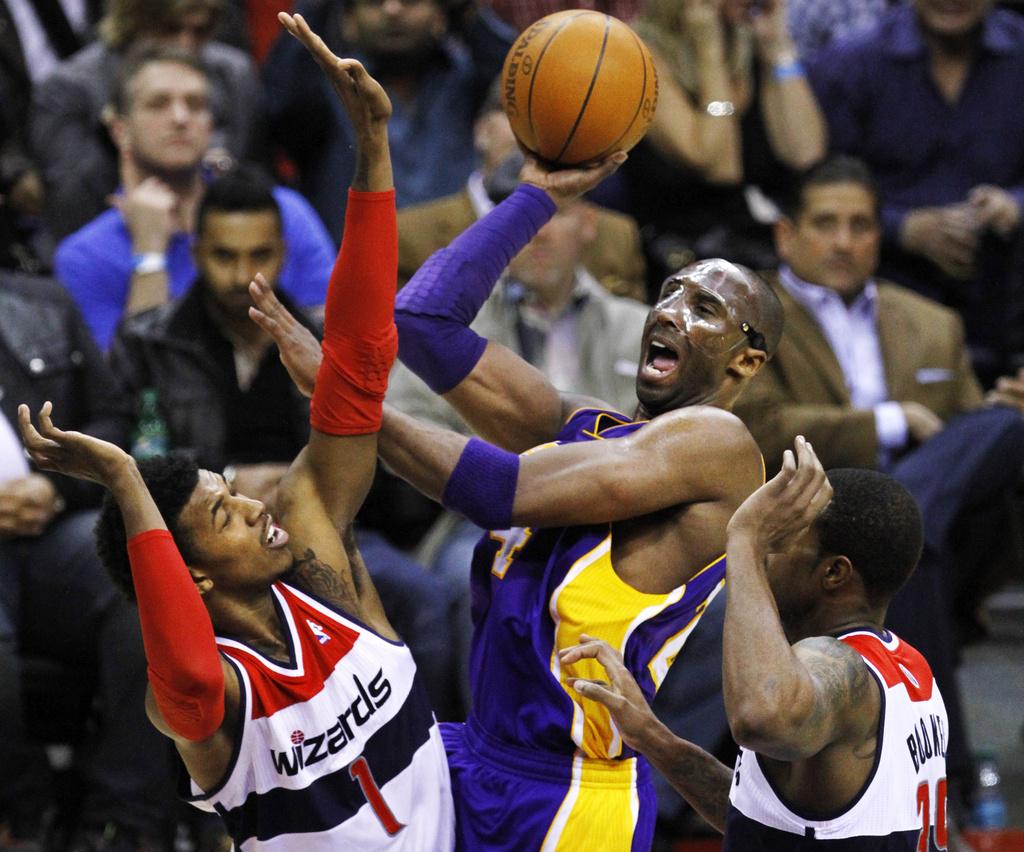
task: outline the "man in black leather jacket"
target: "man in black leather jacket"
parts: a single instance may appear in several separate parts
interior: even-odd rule
[[[26,402],[35,412],[49,399],[62,412],[67,428],[81,429],[123,445],[130,422],[114,382],[69,296],[56,281],[0,270],[0,618],[0,846],[41,850],[49,795],[46,760],[42,748],[27,741],[22,668],[35,657],[93,673],[99,718],[80,764],[85,793],[81,843],[130,839],[134,847],[157,834],[167,808],[169,766],[159,737],[147,723],[141,708],[146,679],[141,640],[131,605],[117,593],[97,559],[91,531],[102,491],[91,484],[32,470],[15,435],[16,405]]]

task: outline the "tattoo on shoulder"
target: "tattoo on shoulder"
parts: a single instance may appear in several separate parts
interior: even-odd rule
[[[820,686],[814,715],[817,722],[839,707],[859,705],[872,684],[872,679],[862,657],[853,649],[836,639],[819,637],[800,644],[814,653],[805,656],[804,663],[813,678]]]
[[[347,610],[354,612],[358,611],[358,599],[355,588],[335,569],[318,559],[312,548],[307,548],[302,557],[295,559],[292,575],[298,583],[313,593],[330,601],[338,604]]]

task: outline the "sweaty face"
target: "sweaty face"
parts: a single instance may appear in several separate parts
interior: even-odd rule
[[[221,475],[201,469],[198,483],[179,518],[189,531],[200,564],[191,566],[203,572],[212,579],[216,588],[225,592],[263,589],[290,569],[293,561],[289,550],[287,533],[275,524],[262,502],[233,493]]]
[[[797,276],[807,282],[830,288],[849,301],[858,295],[877,268],[881,236],[874,195],[864,186],[853,182],[810,186],[805,190],[803,206],[795,222],[783,221],[778,228],[778,252]]]
[[[175,62],[151,62],[143,67],[129,85],[127,113],[121,120],[122,128],[119,144],[127,146],[135,160],[145,168],[160,173],[177,173],[190,171],[198,166],[209,145],[212,124],[206,78],[194,69]]]
[[[752,291],[744,273],[728,262],[720,260],[708,260],[692,264],[665,281],[657,304],[650,311],[644,330],[642,353],[636,384],[638,398],[649,414],[653,415],[690,404],[708,401],[722,384],[726,367],[735,350],[748,342],[740,324],[747,319],[745,310],[752,300]]]
[[[993,5],[993,0],[913,0],[913,4],[922,28],[926,32],[939,37],[953,38],[967,35],[978,27]]]
[[[436,0],[356,0],[348,13],[348,24],[361,50],[374,57],[382,60],[420,57],[435,47],[447,29],[443,9]]]
[[[257,272],[262,272],[268,282],[274,285],[284,259],[284,247],[277,215],[269,211],[235,212],[210,211],[204,218],[202,230],[195,244],[196,264],[209,295],[226,315],[239,319],[247,317],[252,301],[247,288]]]

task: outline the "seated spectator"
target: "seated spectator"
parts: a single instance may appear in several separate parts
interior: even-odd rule
[[[196,275],[191,246],[196,209],[205,186],[202,161],[210,142],[212,122],[209,100],[210,86],[199,60],[180,50],[156,47],[144,50],[124,64],[113,88],[110,130],[118,151],[122,192],[111,200],[114,206],[59,244],[55,259],[56,274],[73,295],[100,348],[107,349],[119,318],[160,305],[184,293]],[[322,224],[308,203],[293,191],[278,186],[273,193],[280,208],[286,252],[279,285],[303,308],[322,304],[335,250]]]
[[[633,26],[651,49],[659,76],[659,103],[651,128],[623,168],[628,197],[626,208],[636,216],[644,230],[653,261],[650,285],[658,288],[664,276],[695,258],[718,256],[757,267],[772,257],[769,224],[778,213],[770,198],[778,196],[794,179],[795,173],[816,163],[825,153],[826,139],[823,118],[806,79],[795,47],[786,29],[786,0],[682,0],[650,0]]]
[[[477,11],[473,1],[459,7],[464,11],[450,27],[442,0],[309,0],[297,8],[337,54],[359,58],[386,90],[394,107],[389,126],[398,207],[443,196],[460,190],[474,166],[472,120],[501,66],[515,34],[488,10]],[[348,183],[354,169],[354,149],[351,128],[323,76],[314,73],[310,58],[293,40],[279,39],[263,67],[264,105],[272,138],[299,167],[300,187],[327,224],[332,235],[339,238],[344,217],[344,198],[340,204],[335,187]]]
[[[309,405],[291,381],[271,337],[249,318],[249,284],[259,272],[305,328],[319,330],[279,285],[284,263],[283,214],[269,183],[245,168],[219,178],[209,186],[197,211],[194,284],[185,295],[161,307],[128,318],[119,329],[110,352],[110,365],[127,395],[137,403],[148,389],[156,390],[158,412],[165,425],[169,450],[190,450],[204,468],[222,471],[239,492],[272,505],[278,482],[309,437]],[[439,582],[375,535],[361,530],[356,534],[375,581],[391,617],[421,664],[432,697],[440,703],[448,676],[446,662],[450,657],[443,626],[450,603]]]
[[[798,434],[810,440],[825,467],[880,468],[895,477],[917,498],[925,523],[925,552],[915,577],[897,594],[889,611],[889,626],[928,654],[950,710],[949,774],[965,793],[970,769],[954,668],[955,652],[950,624],[954,600],[959,609],[976,607],[990,571],[1004,558],[1005,525],[1011,521],[1006,504],[1024,468],[1024,376],[1010,377],[986,401],[968,360],[961,319],[952,311],[910,291],[875,278],[881,239],[878,192],[864,163],[840,156],[823,164],[808,175],[790,212],[776,226],[777,249],[784,265],[765,276],[776,289],[786,312],[785,334],[774,359],[756,377],[735,409],[761,446],[770,475],[781,467],[783,452]]]
[[[53,791],[44,749],[27,739],[22,668],[27,656],[95,672],[96,724],[75,754],[83,784],[79,849],[98,849],[101,837],[126,849],[158,849],[173,798],[171,770],[161,738],[145,717],[146,664],[136,616],[128,602],[118,594],[96,555],[92,531],[102,491],[96,486],[30,468],[17,436],[17,405],[23,402],[36,409],[49,399],[67,414],[69,428],[82,429],[124,445],[130,423],[112,377],[66,292],[51,279],[0,272],[0,371],[4,385],[0,411],[0,753],[0,849],[51,849],[43,834]]]
[[[250,153],[258,95],[258,79],[251,59],[239,49],[212,42],[225,0],[111,0],[99,27],[100,39],[59,64],[36,88],[32,118],[32,147],[47,189],[47,219],[54,236],[59,240],[99,215],[107,206],[107,198],[118,186],[118,157],[104,122],[104,112],[117,71],[131,50],[147,45],[175,46],[194,55],[208,69],[213,127],[210,142],[210,161],[214,163],[243,158]]]
[[[478,165],[459,192],[431,201],[406,207],[399,214],[399,283],[404,284],[434,251],[445,247],[474,221],[487,212],[514,189],[523,159],[502,106],[500,87],[496,82],[490,89],[474,123],[473,138]],[[636,223],[630,217],[602,208],[596,208],[585,216],[597,233],[585,239],[581,264],[606,289],[615,295],[643,300],[645,296],[644,265]]]
[[[862,158],[876,174],[882,198],[883,253],[881,271],[890,278],[961,312],[974,365],[986,387],[1024,356],[1024,283],[1022,279],[1021,206],[1024,202],[1024,114],[1018,93],[1024,89],[1024,18],[993,6],[992,0],[972,0],[951,4],[936,0],[915,0],[890,11],[873,30],[839,41],[823,52],[809,72],[828,122],[832,150]]]

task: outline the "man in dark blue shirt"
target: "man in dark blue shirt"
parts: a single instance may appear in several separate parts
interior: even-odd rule
[[[882,220],[884,231],[883,274],[962,311],[975,365],[984,380],[1008,371],[1024,346],[1009,312],[1022,310],[1019,294],[1014,298],[1013,256],[1020,251],[1019,228],[1024,197],[1024,117],[1019,93],[1024,90],[1024,18],[993,7],[993,0],[967,0],[952,7],[937,0],[915,0],[890,12],[871,30],[840,41],[823,52],[811,70],[811,79],[828,120],[832,149],[862,157],[871,166],[882,190]]]

